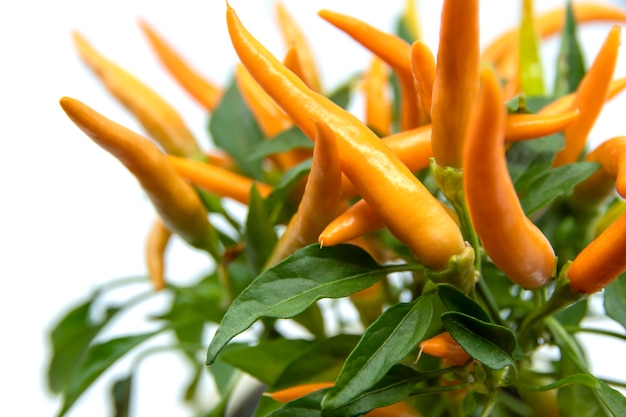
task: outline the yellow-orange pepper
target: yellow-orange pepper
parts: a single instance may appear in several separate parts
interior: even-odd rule
[[[365,121],[368,126],[381,136],[386,136],[390,134],[392,115],[391,99],[390,95],[387,72],[385,63],[379,58],[375,56],[372,60],[368,69],[363,76],[362,87],[365,103]]]
[[[576,92],[574,92],[558,98],[542,108],[537,114],[548,115],[562,113],[574,107],[574,102],[576,99]],[[606,103],[612,99],[626,88],[626,77],[613,80],[610,84],[608,95],[607,94]]]
[[[164,255],[172,234],[159,217],[153,223],[146,240],[145,255],[147,272],[154,289],[158,291],[165,287],[165,279],[164,272],[165,268]]]
[[[436,70],[432,93],[431,121],[432,125],[432,148],[435,161],[441,167],[461,168],[462,164],[462,152],[471,110],[475,106],[479,85],[479,0],[445,0],[442,13],[439,46]]]
[[[318,236],[321,232],[335,216],[340,205],[341,193],[341,172],[340,161],[335,138],[333,133],[324,123],[318,123],[311,169],[308,177],[303,196],[296,213],[292,218],[283,234],[276,245],[267,263],[267,267],[273,266],[298,249],[317,241]]]
[[[576,256],[566,271],[566,275],[570,282],[571,287],[576,291],[587,294],[592,294],[602,289],[626,270],[626,212],[606,229]]]
[[[435,58],[431,50],[424,42],[416,41],[411,45],[411,67],[416,89],[422,104],[424,111],[430,120],[431,116],[432,98],[432,93],[436,70],[436,63]]]
[[[420,351],[420,355],[422,352],[429,355],[443,359],[448,365],[455,366],[460,366],[466,363],[471,358],[456,341],[452,337],[449,332],[443,332],[429,339],[423,341],[419,343]]]
[[[607,98],[617,59],[621,30],[619,26],[614,26],[609,33],[598,54],[579,86],[572,107],[580,109],[580,118],[566,129],[564,133],[565,141],[565,148],[556,155],[554,165],[558,166],[576,161],[585,148],[587,137]]]
[[[341,108],[325,97],[314,92],[270,54],[242,25],[233,9],[229,7],[227,11],[227,23],[233,45],[242,62],[257,81],[290,116],[306,135],[313,139],[315,135],[315,119],[327,124],[336,136],[343,171],[363,198],[380,213],[391,233],[408,246],[418,260],[433,268],[446,268],[451,257],[461,254],[465,249],[464,240],[458,227],[430,193],[376,135],[353,115]]]
[[[74,40],[80,56],[85,63],[92,69],[115,98],[121,102],[138,120],[152,139],[156,141],[166,153],[181,156],[194,157],[200,155],[201,151],[193,135],[181,117],[164,99],[138,79],[117,65],[100,54],[78,33],[74,33]]]
[[[173,156],[167,156],[167,160],[178,174],[192,183],[217,195],[224,197],[231,198],[242,203],[247,204],[249,200],[249,194],[253,184],[255,184],[261,196],[265,197],[271,193],[272,187],[266,184],[256,182],[247,177],[226,170],[216,166],[199,161]]]
[[[482,84],[477,110],[473,117],[466,142],[463,165],[463,187],[472,224],[481,241],[486,253],[497,267],[501,270],[514,282],[527,289],[534,289],[542,286],[553,276],[556,260],[553,248],[541,231],[525,215],[508,173],[504,153],[504,124],[506,112],[502,99],[502,93],[495,74],[490,68],[485,68],[481,74]]]
[[[404,130],[419,126],[421,122],[422,114],[416,94],[411,67],[411,47],[407,42],[395,35],[383,32],[356,18],[327,10],[322,10],[318,14],[327,21],[343,31],[383,60],[391,67],[398,77],[401,93],[400,129]]]
[[[264,395],[269,397],[276,401],[285,403],[300,398],[309,394],[316,391],[334,386],[334,382],[319,382],[317,383],[310,383],[299,385],[278,391],[270,393],[265,393]]]
[[[96,143],[114,156],[135,176],[169,230],[181,236],[185,241],[198,248],[205,249],[216,257],[217,253],[215,232],[208,220],[208,213],[194,189],[179,175],[174,170],[163,153],[149,140],[106,118],[76,99],[65,97],[60,100],[62,108],[74,123]]]
[[[157,32],[154,28],[149,25],[146,21],[140,20],[139,25],[149,41],[156,55],[163,65],[173,77],[184,89],[193,98],[208,111],[213,111],[217,106],[221,100],[223,93],[222,89],[216,85],[210,82],[189,65]]]

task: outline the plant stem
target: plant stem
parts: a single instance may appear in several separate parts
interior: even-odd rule
[[[587,328],[574,326],[565,326],[564,329],[571,333],[587,333],[613,337],[621,340],[626,341],[626,335],[608,330],[600,329]]]
[[[489,396],[485,405],[485,406],[480,415],[480,417],[489,417],[489,415],[495,406],[495,405],[497,401],[497,391],[493,391]]]
[[[478,294],[482,300],[489,311],[490,314],[496,323],[501,325],[506,326],[505,322],[502,318],[499,313],[500,309],[495,299],[488,286],[482,277],[479,277],[477,285],[477,290]]]

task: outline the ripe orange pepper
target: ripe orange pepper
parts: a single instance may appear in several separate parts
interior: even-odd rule
[[[432,122],[432,147],[435,161],[439,166],[460,168],[462,163],[462,152],[471,110],[475,106],[479,85],[479,0],[445,0],[443,6],[436,71],[432,92],[431,118]]]
[[[362,83],[362,87],[365,103],[365,121],[368,126],[381,136],[386,136],[390,134],[392,115],[392,110],[386,65],[381,59],[375,56],[372,60],[368,69],[363,76]]]
[[[256,182],[251,179],[210,164],[199,161],[173,156],[167,156],[167,160],[178,174],[192,183],[217,195],[233,199],[242,203],[247,204],[249,200],[249,195],[252,185],[255,184],[261,196],[265,197],[271,193],[272,187],[266,184]]]
[[[203,204],[195,191],[181,176],[177,174],[169,163],[166,156],[149,140],[106,118],[81,102],[72,98],[64,97],[59,101],[63,109],[73,122],[97,144],[117,158],[136,178],[156,209],[167,228],[180,236],[191,245],[209,251],[212,255],[217,256],[215,232],[208,220],[208,214]]]
[[[158,34],[156,30],[149,25],[146,21],[140,19],[139,26],[148,39],[155,53],[165,68],[184,89],[190,95],[201,105],[208,111],[213,111],[220,102],[223,94],[222,89],[216,85],[210,82],[196,71]]]
[[[411,68],[417,93],[418,93],[425,112],[429,121],[431,116],[432,98],[432,93],[436,70],[436,63],[435,58],[431,50],[424,42],[416,41],[411,45]]]
[[[551,115],[565,112],[574,107],[574,102],[576,98],[576,91],[558,98],[547,105],[537,112],[537,114],[546,115]],[[610,84],[606,102],[610,101],[612,99],[626,88],[626,77],[613,80]]]
[[[324,123],[318,123],[311,169],[306,184],[302,199],[295,214],[292,218],[283,234],[276,245],[267,263],[267,267],[273,266],[298,249],[317,241],[318,236],[321,232],[335,216],[340,206],[341,194],[341,172],[340,161],[335,137],[332,131]]]
[[[164,271],[165,267],[164,258],[165,251],[170,240],[171,233],[164,224],[161,219],[157,218],[153,223],[146,240],[145,256],[148,275],[153,286],[156,291],[162,290],[165,286],[165,280]]]
[[[279,1],[275,3],[276,18],[279,28],[288,50],[296,52],[294,55],[297,60],[297,64],[301,71],[297,73],[300,77],[309,87],[315,91],[321,91],[321,85],[314,55],[301,28],[288,10],[282,2]]]
[[[323,96],[314,92],[278,61],[244,28],[233,9],[229,7],[227,11],[227,23],[233,45],[242,62],[259,83],[288,114],[306,135],[313,139],[315,135],[315,120],[320,120],[328,125],[336,137],[343,171],[355,188],[372,207],[380,213],[390,231],[411,250],[416,258],[429,267],[437,269],[446,267],[451,257],[465,252],[465,244],[459,228],[427,189],[375,134],[354,116]]]
[[[576,94],[576,98],[572,106],[580,110],[580,117],[564,131],[565,143],[565,148],[556,155],[554,165],[558,166],[576,161],[585,148],[587,137],[607,98],[611,81],[617,60],[621,30],[619,26],[614,26],[609,33],[597,56],[580,84]]]
[[[460,366],[466,363],[471,358],[456,341],[452,337],[449,332],[444,332],[419,343],[420,351],[420,356],[422,352],[432,356],[440,358],[446,361],[446,363],[452,366]]]
[[[85,63],[94,71],[114,97],[122,103],[139,121],[152,139],[156,141],[166,153],[180,156],[193,157],[200,156],[202,152],[193,135],[179,114],[162,98],[145,84],[123,69],[97,52],[80,34],[74,32],[74,40],[80,56]]]
[[[619,195],[626,199],[626,136],[621,136],[610,139],[601,144],[586,156],[585,160],[591,162],[596,162],[601,164],[601,168],[576,187],[572,197],[575,203],[587,206],[594,206],[609,198],[615,188]]]
[[[504,143],[504,124],[506,112],[497,78],[492,69],[486,67],[481,73],[482,85],[477,110],[473,117],[466,142],[463,165],[463,185],[466,201],[472,224],[487,254],[496,266],[500,269],[514,282],[527,289],[542,287],[553,275],[556,260],[553,248],[541,231],[525,216],[507,170]]]
[[[586,294],[592,294],[602,289],[626,270],[626,212],[606,229],[576,256],[565,273],[573,290]]]
[[[276,401],[286,403],[302,397],[316,391],[334,386],[334,382],[321,382],[317,383],[311,383],[299,385],[278,391],[270,393],[264,393],[264,395],[269,397]]]
[[[421,125],[422,112],[417,99],[411,67],[411,48],[409,44],[398,36],[381,31],[364,22],[353,17],[322,9],[318,14],[324,19],[346,33],[384,61],[391,67],[398,77],[401,93],[401,99],[400,129],[405,130]]]

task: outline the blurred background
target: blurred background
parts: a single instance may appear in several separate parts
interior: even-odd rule
[[[219,85],[227,85],[235,60],[225,26],[225,2],[181,0],[176,2],[137,0],[84,1],[78,0],[29,0],[18,2],[3,2],[0,6],[0,121],[1,127],[0,176],[2,195],[0,199],[0,321],[2,331],[0,353],[0,416],[54,416],[61,402],[49,393],[44,376],[49,356],[48,332],[63,312],[80,301],[97,286],[113,279],[146,275],[143,257],[145,237],[154,218],[153,209],[132,176],[113,158],[95,145],[69,121],[57,103],[61,96],[75,97],[117,122],[141,133],[140,126],[107,92],[77,57],[71,39],[72,30],[81,32],[96,49],[143,80],[177,108],[204,147],[211,146],[206,131],[207,115],[161,68],[136,22],[139,17],[151,24],[205,76]],[[323,8],[350,14],[381,29],[392,31],[406,1],[358,2],[347,0],[283,1],[303,27],[316,54],[325,89],[330,90],[367,65],[371,54],[317,16],[317,11]],[[183,362],[175,355],[160,352],[143,361],[139,371],[134,415],[182,416],[191,414],[181,406],[181,386],[187,375]],[[286,52],[274,24],[274,0],[229,0],[249,30],[280,57]],[[482,45],[518,22],[520,1],[482,0],[481,5]],[[186,282],[198,276],[209,267],[205,257],[176,240],[169,251],[167,276],[174,282]],[[110,415],[107,396],[112,375],[126,364],[120,363],[105,375],[67,415]],[[623,115],[625,96],[608,103],[591,135],[592,144],[626,132]],[[417,0],[424,39],[436,52],[441,0]],[[153,297],[130,315],[124,315],[112,326],[117,333],[145,328],[144,316],[158,312],[164,297]],[[581,32],[588,63],[593,59],[610,25],[587,25]],[[595,368],[599,376],[622,377],[624,364],[617,368],[607,355],[596,355]],[[614,351],[623,347],[592,336],[584,339],[590,347]],[[558,46],[557,40],[549,40],[543,50],[545,67],[552,66]],[[562,0],[535,1],[537,12],[564,4]],[[626,59],[620,58],[616,76],[626,76]],[[167,337],[154,339],[154,345],[167,344]],[[358,99],[352,109],[360,114]],[[546,71],[549,81],[553,73]]]

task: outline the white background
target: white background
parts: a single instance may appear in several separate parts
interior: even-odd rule
[[[111,279],[144,274],[143,241],[154,216],[152,208],[133,179],[119,163],[95,145],[67,119],[57,102],[64,95],[80,99],[110,118],[138,131],[142,129],[107,93],[75,56],[70,36],[72,30],[79,30],[98,50],[147,82],[178,109],[205,148],[208,144],[203,111],[176,85],[159,65],[135,22],[138,17],[145,18],[208,78],[222,85],[228,81],[235,57],[230,48],[224,22],[225,1],[220,0],[190,1],[119,0],[99,1],[71,0],[27,0],[0,4],[0,270],[0,327],[0,416],[52,416],[60,406],[60,400],[48,394],[43,376],[48,357],[47,331],[59,314],[98,285]],[[403,8],[404,0],[369,1],[331,0],[306,1],[284,0],[305,30],[317,56],[325,88],[331,89],[354,72],[365,68],[370,54],[315,15],[321,7],[350,14],[388,31]],[[140,368],[138,401],[133,404],[134,415],[180,416],[189,414],[179,405],[180,387],[187,373],[178,358],[161,353],[145,361]],[[246,27],[280,57],[285,51],[274,25],[273,0],[230,0]],[[483,44],[516,21],[518,1],[483,0],[481,7]],[[170,253],[168,275],[178,283],[194,278],[207,266],[204,258],[177,241]],[[594,143],[624,132],[623,98],[608,104],[591,136]],[[68,415],[108,416],[108,373],[95,389],[88,392]],[[436,51],[440,1],[418,1],[425,40]],[[158,298],[145,305],[145,312],[124,317],[117,328],[119,332],[141,329],[143,314],[158,311],[163,301]],[[587,62],[593,57],[610,25],[594,25],[585,29]],[[599,360],[595,366],[600,375],[621,376],[613,362]],[[606,339],[587,338],[610,351],[624,346],[606,343]],[[559,4],[561,0],[535,2],[541,11]],[[556,43],[549,41],[546,55],[553,58]],[[618,76],[625,76],[624,58],[619,61]],[[168,342],[160,338],[155,344]]]

